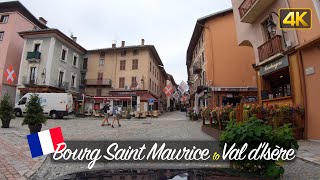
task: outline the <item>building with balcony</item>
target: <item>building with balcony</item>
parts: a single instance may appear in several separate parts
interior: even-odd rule
[[[84,48],[76,42],[76,37],[69,37],[67,36],[57,29],[45,29],[41,30],[34,30],[19,32],[19,35],[25,40],[25,44],[21,58],[21,61],[18,79],[17,90],[17,101],[26,93],[54,93],[65,92],[72,93],[75,99],[80,96],[81,83],[83,83],[83,73],[85,73],[85,69],[83,69],[86,65],[83,58],[86,52]]]
[[[18,81],[17,78],[19,75],[20,64],[22,52],[24,44],[24,40],[18,34],[18,32],[23,31],[35,29],[40,29],[47,28],[46,21],[42,18],[38,19],[33,15],[18,1],[12,1],[8,2],[0,2],[0,47],[1,51],[0,56],[0,96],[6,93],[10,95],[12,104],[13,102],[14,104],[16,95],[15,92],[16,86]],[[38,56],[35,54],[30,54],[30,60],[37,60]],[[10,75],[5,73],[9,70]]]
[[[163,64],[154,46],[152,45],[146,45],[143,38],[140,45],[126,46],[124,41],[121,42],[121,46],[117,47],[115,43],[109,48],[89,50],[86,56],[88,62],[87,67],[87,72],[85,80],[85,92],[88,97],[86,101],[86,111],[101,109],[104,103],[108,102],[112,105],[117,105],[123,107],[124,111],[127,107],[132,107],[134,111],[146,111],[151,108],[151,104],[153,109],[162,110],[165,108],[164,101],[165,97],[162,91],[165,86],[166,77],[166,73],[164,69]],[[150,103],[149,104],[149,99],[154,99],[154,103]]]
[[[252,64],[254,63],[254,55],[251,49],[247,47],[238,47],[234,19],[232,9],[228,9],[223,11],[208,15],[197,20],[188,48],[186,61],[188,72],[188,83],[190,87],[191,107],[193,107],[197,113],[201,107],[214,107],[229,104],[227,103],[234,104],[250,100],[257,96],[256,91],[257,90],[256,85],[255,72],[252,68]]]
[[[320,140],[320,134],[318,130],[320,127],[320,113],[317,109],[320,89],[319,81],[320,73],[319,75],[320,63],[318,60],[320,55],[319,46],[320,48],[320,1],[316,0],[294,1],[296,0],[232,0],[233,10],[237,33],[238,45],[243,46],[250,47],[255,56],[255,63],[254,68],[257,72],[257,76],[259,103],[262,105],[281,104],[293,104],[305,107],[305,119],[302,126],[305,138]],[[279,29],[278,12],[280,8],[310,8],[312,11],[312,28],[301,31],[294,29]]]

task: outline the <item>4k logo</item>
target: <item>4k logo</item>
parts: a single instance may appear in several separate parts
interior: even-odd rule
[[[312,21],[311,17],[312,17],[311,13],[312,13],[311,9],[286,9],[284,8],[279,10],[279,14],[280,26],[281,29],[310,29],[312,26]]]

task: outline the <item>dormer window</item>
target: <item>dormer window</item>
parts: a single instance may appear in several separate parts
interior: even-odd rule
[[[0,18],[0,23],[7,23],[8,21],[9,15],[1,15]]]

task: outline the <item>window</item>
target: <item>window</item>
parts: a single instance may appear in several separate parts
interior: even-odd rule
[[[291,90],[290,77],[289,68],[287,67],[273,73],[262,76],[262,90],[261,92],[262,100],[277,98],[291,96]]]
[[[83,63],[83,69],[86,70],[87,68],[87,66],[88,58],[84,58]]]
[[[134,59],[133,61],[132,59],[132,70],[134,70],[138,69],[138,59]]]
[[[104,66],[105,62],[105,59],[100,59],[99,62],[99,67]]]
[[[9,15],[2,15],[0,18],[0,23],[7,23],[8,21]]]
[[[202,52],[202,57],[201,55],[202,61],[202,65],[205,63],[204,52]]]
[[[73,63],[71,64],[75,67],[79,66],[78,65],[78,55],[74,54],[73,59]]]
[[[151,79],[149,79],[149,89],[151,89]]]
[[[139,50],[138,49],[134,49],[133,51],[133,55],[139,55]]]
[[[320,22],[320,0],[313,0],[315,7],[319,20]]]
[[[105,57],[105,52],[100,52],[100,59],[104,59]]]
[[[62,49],[61,56],[61,60],[66,62],[67,60],[67,55],[68,49],[63,46]]]
[[[2,41],[4,36],[4,32],[2,32],[4,31],[0,32],[0,41]]]
[[[34,43],[34,52],[40,52],[40,46],[41,44],[40,43],[36,43],[35,45]]]
[[[58,87],[62,87],[63,83],[64,71],[59,71],[58,83]]]
[[[76,76],[77,75],[73,74],[71,76],[71,87],[75,87],[76,85]]]
[[[121,52],[121,56],[126,56],[127,50],[122,50]]]
[[[96,89],[96,96],[101,96],[102,93],[102,89]]]
[[[119,80],[119,88],[124,88],[125,84],[125,77],[120,77]]]
[[[134,88],[138,87],[137,86],[137,77],[132,77],[131,87]]]
[[[150,64],[150,71],[151,73],[152,66],[151,61]]]
[[[21,99],[18,104],[21,105],[27,104],[26,103],[27,101],[27,97],[25,97]]]
[[[103,80],[103,74],[104,73],[100,72],[98,74],[97,80]]]
[[[120,63],[120,70],[125,70],[126,62],[125,60],[121,60]]]
[[[29,84],[35,84],[36,76],[36,67],[30,67],[30,73],[29,80]]]

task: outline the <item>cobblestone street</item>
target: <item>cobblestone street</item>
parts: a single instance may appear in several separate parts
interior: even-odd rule
[[[83,118],[85,119],[68,118],[61,120],[55,120],[49,119],[46,125],[41,129],[43,130],[59,126],[61,127],[65,140],[215,140],[201,131],[202,122],[198,121],[190,121],[185,115],[185,113],[177,112],[166,113],[155,119],[141,119],[121,120],[121,128],[116,125],[114,129],[109,126],[101,127],[102,118]],[[30,133],[27,126],[21,126],[22,118],[18,118],[11,121],[11,128],[7,129],[1,129],[0,136],[0,161],[3,166],[0,166],[0,179],[25,179],[31,177],[30,179],[52,179],[66,174],[83,170],[87,170],[87,163],[67,163],[69,164],[54,163],[48,158],[43,157],[31,159],[26,137],[25,136]],[[294,162],[286,163],[286,172],[283,179],[299,179],[303,177],[306,179],[319,179],[320,166],[297,158]],[[161,167],[166,168],[202,167],[206,168],[211,167],[206,165],[192,164],[177,165],[171,164],[135,164],[135,168],[157,168]],[[94,169],[128,168],[132,168],[132,165],[123,163],[114,164],[110,163],[106,164],[102,163],[97,163]],[[228,167],[224,164],[216,164],[215,167]]]

